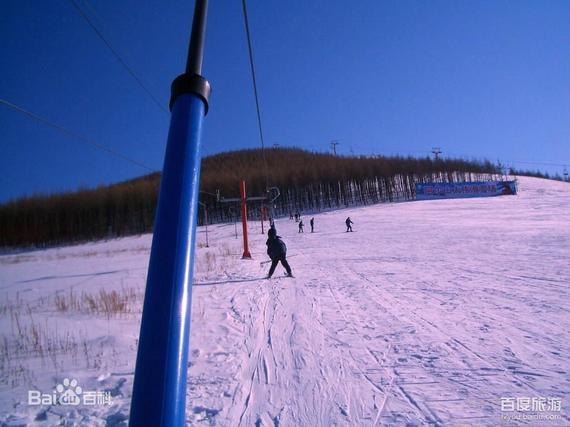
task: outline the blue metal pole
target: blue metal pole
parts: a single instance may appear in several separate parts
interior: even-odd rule
[[[129,426],[183,426],[185,422],[185,408],[190,322],[191,294],[197,219],[200,170],[200,145],[203,119],[207,111],[210,88],[208,82],[200,76],[201,69],[207,0],[197,0],[196,5],[186,74],[181,75],[173,82],[171,105],[172,114],[162,176],[147,279],[129,422]]]

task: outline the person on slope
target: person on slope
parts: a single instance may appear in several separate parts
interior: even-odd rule
[[[352,232],[352,226],[350,225],[354,224],[350,218],[351,217],[348,217],[345,222],[347,228],[346,232]]]
[[[314,231],[314,217],[312,217],[310,221],[311,233],[315,232]]]
[[[304,233],[304,224],[302,220],[299,223],[299,231],[297,232],[301,233]]]
[[[287,273],[287,277],[292,277],[292,272],[289,264],[286,259],[286,255],[287,249],[285,243],[282,241],[280,236],[277,236],[275,228],[271,228],[268,232],[268,238],[266,243],[267,247],[267,253],[270,258],[272,262],[267,278],[271,278],[279,261],[280,261]]]

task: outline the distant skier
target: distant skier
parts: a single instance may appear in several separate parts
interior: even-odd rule
[[[293,214],[291,211],[289,215],[289,220],[293,220],[294,218],[293,219]]]
[[[314,217],[312,217],[310,221],[311,233],[315,232],[314,231]]]
[[[277,236],[275,229],[271,228],[268,232],[268,238],[266,243],[267,247],[267,253],[271,259],[272,262],[267,278],[271,278],[279,261],[280,261],[283,266],[287,272],[287,276],[292,277],[291,269],[286,259],[286,255],[287,249],[285,243],[282,241],[280,236]]]
[[[348,217],[345,222],[347,228],[346,232],[352,232],[352,226],[350,225],[354,224],[350,218],[351,217]]]
[[[302,233],[304,233],[304,228],[303,230],[304,224],[302,220],[299,223],[299,231],[297,232]]]
[[[301,215],[298,210],[295,214],[295,219],[297,222],[301,220]]]

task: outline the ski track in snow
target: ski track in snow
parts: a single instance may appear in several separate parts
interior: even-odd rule
[[[298,234],[296,222],[278,218],[276,228],[287,244],[295,278],[280,277],[284,269],[279,265],[273,279],[262,280],[269,267],[258,223],[249,223],[252,260],[240,260],[240,239],[235,240],[233,224],[209,227],[211,248],[198,247],[193,294],[187,403],[187,424],[199,426],[423,426],[570,425],[567,407],[570,402],[570,300],[569,296],[570,272],[570,184],[522,177],[519,196],[374,205],[315,215],[315,233]],[[111,320],[80,313],[65,315],[47,309],[45,301],[73,292],[134,288],[144,291],[150,235],[99,243],[0,256],[0,291],[5,305],[17,302],[37,308],[34,316],[51,321],[59,329],[81,329],[88,342],[101,349],[101,366],[82,366],[82,360],[63,354],[58,368],[31,358],[5,364],[2,372],[0,420],[8,425],[52,425],[65,421],[73,425],[127,425],[140,316],[140,305],[130,314]],[[33,385],[48,393],[65,376],[77,378],[84,389],[113,390],[113,406],[77,409],[26,406],[26,390]],[[501,397],[561,397],[563,408],[557,421],[502,421]],[[8,308],[0,317],[2,335],[9,336],[14,327]],[[31,379],[15,381],[15,374],[7,366],[28,368]],[[356,233],[344,233],[344,218],[352,217]],[[204,230],[200,227],[197,240],[202,243]]]

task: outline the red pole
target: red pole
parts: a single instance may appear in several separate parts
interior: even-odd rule
[[[251,258],[251,255],[249,251],[248,245],[247,222],[247,215],[246,196],[245,181],[242,180],[240,183],[240,188],[241,206],[242,216],[243,238],[244,250],[242,258]]]
[[[206,247],[209,247],[208,232],[208,224],[207,209],[205,205],[204,206],[204,219],[205,223],[206,239]]]

